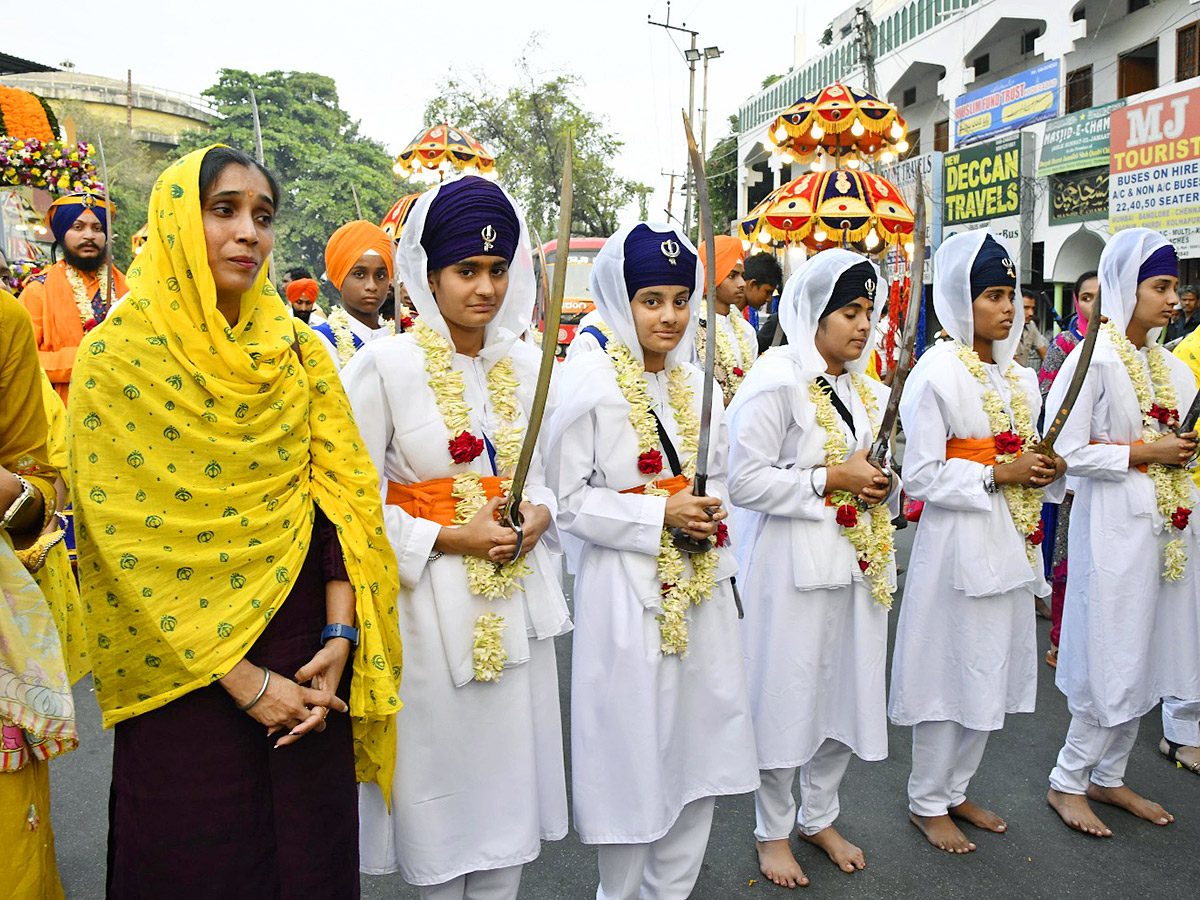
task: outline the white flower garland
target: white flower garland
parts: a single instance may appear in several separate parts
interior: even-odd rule
[[[725,405],[729,404],[740,387],[746,374],[754,363],[753,353],[743,329],[733,321],[732,313],[727,317],[734,331],[742,366],[738,365],[729,336],[717,323],[715,328],[717,352],[714,362],[714,376],[722,388]],[[705,360],[707,333],[705,328],[698,328],[695,339],[697,356],[702,367]]]
[[[1155,442],[1165,436],[1157,425],[1178,417],[1178,398],[1166,359],[1166,351],[1155,345],[1147,347],[1148,376],[1131,341],[1110,321],[1100,326],[1108,334],[1131,381],[1142,416],[1142,441],[1147,444]],[[1146,467],[1153,484],[1157,507],[1164,520],[1164,529],[1170,526],[1181,532],[1191,512],[1191,478],[1186,468],[1150,462]],[[1175,582],[1183,577],[1188,559],[1185,541],[1180,537],[1172,537],[1164,546],[1163,579]]]
[[[425,354],[428,383],[450,435],[451,442],[470,429],[469,408],[465,402],[463,374],[452,369],[454,349],[448,340],[423,321],[418,321],[411,333]],[[496,469],[501,476],[511,478],[520,454],[525,429],[517,424],[520,408],[516,394],[518,385],[511,357],[505,357],[493,365],[487,376],[488,390],[494,413],[499,421],[494,440]],[[480,557],[464,555],[462,559],[467,571],[468,588],[472,593],[487,599],[511,598],[519,580],[533,572],[524,556],[499,565]],[[493,612],[478,616],[474,631],[474,650],[475,680],[499,681],[507,655],[500,644],[506,620]],[[469,469],[454,476],[452,495],[458,498],[454,519],[455,524],[467,523],[488,503],[480,472]]]
[[[892,607],[893,600],[890,582],[890,567],[893,556],[893,526],[886,502],[867,509],[865,515],[860,515],[855,496],[850,491],[836,491],[828,495],[830,503],[837,508],[840,528],[854,548],[864,577],[869,581],[872,599],[887,610]],[[827,392],[814,379],[809,386],[809,396],[814,406],[817,424],[825,430],[824,460],[827,467],[844,464],[849,451],[848,443],[839,423],[840,419]],[[878,428],[874,410],[874,395],[865,378],[857,374],[851,374],[851,381],[867,413],[872,433]]]
[[[686,655],[688,644],[687,608],[711,598],[715,585],[715,575],[719,558],[715,548],[688,558],[675,546],[669,529],[664,526],[660,538],[657,571],[662,590],[661,613],[657,618],[660,626],[661,652],[665,655]],[[606,350],[615,368],[617,385],[630,407],[630,424],[638,438],[639,456],[658,446],[657,430],[652,413],[652,404],[643,378],[644,366],[637,361],[628,347],[616,339],[606,324],[598,322],[596,326],[607,338]],[[686,366],[675,366],[668,374],[668,400],[678,429],[683,472],[689,479],[694,478],[700,428],[699,418],[694,409],[694,394],[688,381]],[[667,497],[670,493],[652,481],[643,488],[646,495]],[[692,574],[687,576],[687,559],[690,559]]]
[[[345,366],[355,354],[354,338],[349,323],[349,315],[341,305],[332,308],[326,320],[334,335],[336,349],[340,365]],[[385,322],[390,334],[395,335],[395,329],[394,322]]]
[[[80,317],[81,323],[85,325],[85,332],[87,323],[92,320],[101,321],[104,317],[96,317],[92,303],[93,294],[89,292],[79,271],[69,264],[64,264],[66,277],[71,287]],[[101,297],[107,299],[108,284],[109,280],[107,266],[103,264],[96,273],[99,284],[98,292]]]
[[[1021,450],[1033,451],[1039,440],[1033,422],[1030,408],[1019,378],[1019,368],[1015,363],[1011,364],[1004,376],[1010,388],[1011,412],[989,379],[980,357],[971,347],[955,342],[955,351],[967,370],[984,389],[983,405],[994,438],[1009,432],[1021,438]],[[1045,536],[1038,538],[1041,528],[1041,510],[1044,491],[1039,488],[1020,485],[1004,485],[1002,491],[1015,527],[1026,539],[1026,553],[1031,566],[1038,570],[1042,565],[1037,546]],[[998,446],[996,458],[997,465],[1011,462],[1019,456],[1020,452],[1001,452]]]

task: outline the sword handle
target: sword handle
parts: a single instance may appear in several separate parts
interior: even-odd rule
[[[517,540],[515,549],[512,559],[516,560],[520,557],[524,542],[523,517],[519,509],[521,500],[520,495],[511,495],[504,509],[502,516],[502,523],[509,527],[515,532]]]

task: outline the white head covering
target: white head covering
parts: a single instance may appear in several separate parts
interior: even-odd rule
[[[536,293],[530,238],[523,212],[510,195],[504,191],[505,197],[512,207],[520,224],[520,234],[515,255],[510,265],[507,291],[497,315],[485,329],[484,346],[479,356],[489,366],[507,355],[522,333],[529,327]],[[452,337],[428,284],[428,256],[421,242],[430,206],[444,185],[440,185],[421,195],[414,205],[395,252],[394,262],[398,280],[405,286],[421,319],[450,341]]]
[[[636,333],[624,271],[626,238],[639,225],[644,224],[654,232],[671,236],[696,257],[695,287],[689,297],[689,305],[694,312],[703,293],[704,271],[695,246],[671,224],[638,222],[624,227],[607,240],[595,258],[590,278],[590,287],[593,301],[602,320],[612,331],[616,339],[627,345],[636,360],[644,362],[642,349]],[[683,337],[673,350],[668,353],[665,366],[667,370],[691,358],[696,322],[695,314],[689,316]]]
[[[1098,268],[1101,302],[1101,314],[1116,325],[1118,331],[1124,333],[1130,322],[1137,300],[1138,275],[1140,267],[1156,251],[1170,242],[1159,232],[1144,228],[1131,228],[1117,233],[1109,240],[1102,253]],[[1147,344],[1155,343],[1161,328],[1153,328],[1147,332]]]
[[[954,340],[971,347],[974,340],[973,305],[974,297],[971,290],[971,269],[986,237],[990,236],[1007,250],[1007,246],[987,229],[979,229],[954,235],[944,241],[935,253],[933,299],[934,309],[940,323]],[[1002,371],[1006,371],[1013,360],[1024,324],[1024,305],[1014,299],[1014,321],[1006,340],[993,342],[993,358]],[[1010,251],[1009,258],[1016,260]],[[1016,283],[1020,284],[1019,271]]]
[[[810,379],[827,370],[828,365],[816,346],[815,337],[824,310],[841,275],[853,266],[867,261],[875,272],[876,294],[871,326],[863,352],[859,358],[846,364],[847,372],[862,373],[867,369],[873,348],[877,325],[883,305],[880,298],[883,286],[878,266],[865,257],[845,249],[833,248],[818,253],[804,262],[786,283],[779,305],[780,322],[789,343],[780,349],[793,357],[798,363],[805,378]]]

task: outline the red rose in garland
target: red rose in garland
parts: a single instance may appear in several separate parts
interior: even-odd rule
[[[414,322],[413,317],[405,315],[401,319],[401,329],[404,331],[408,331],[412,329]]]
[[[1035,546],[1040,545],[1043,541],[1045,536],[1044,531],[1044,523],[1039,521],[1037,528],[1028,538],[1029,542]]]
[[[1178,410],[1167,408],[1155,403],[1152,406],[1149,412],[1149,416],[1164,425],[1171,426],[1178,422]]]
[[[845,528],[851,528],[857,525],[858,514],[856,509],[853,505],[847,504],[838,507],[836,515],[837,524]]]
[[[1179,507],[1171,518],[1172,525],[1178,530],[1182,530],[1186,528],[1189,521],[1191,510],[1190,508]]]
[[[729,544],[729,539],[728,526],[723,522],[719,522],[717,528],[715,538],[716,547],[723,548]]]
[[[739,367],[735,367],[731,370],[735,376],[740,378],[743,377],[744,373],[743,369]]]
[[[98,325],[98,320],[94,317],[90,318],[84,323],[83,328],[85,334],[89,332],[93,329]]]
[[[858,562],[861,571],[866,572],[869,567],[869,561],[861,558]]]
[[[661,452],[656,449],[652,449],[641,454],[638,458],[638,469],[640,473],[647,475],[653,475],[661,473],[663,469],[663,462]]]
[[[1015,454],[1020,452],[1023,445],[1023,437],[1010,430],[998,433],[995,437],[996,452],[1004,454]]]
[[[485,446],[483,440],[475,438],[469,431],[464,431],[449,441],[449,451],[454,462],[458,464],[471,462],[483,452]]]

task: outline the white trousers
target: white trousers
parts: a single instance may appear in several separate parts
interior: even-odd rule
[[[760,841],[788,839],[794,826],[806,835],[814,835],[833,824],[840,812],[839,787],[852,755],[851,748],[835,739],[825,739],[811,759],[799,768],[801,803],[798,812],[793,791],[797,768],[786,768],[760,771],[760,787],[755,794],[756,821],[755,838]]]
[[[603,844],[599,846],[599,866],[600,882],[597,892],[597,900],[685,900],[689,897],[697,879],[708,841],[715,805],[715,797],[704,797],[685,805],[676,821],[665,835],[654,842],[638,844]]]
[[[523,865],[517,865],[492,870],[476,871],[437,885],[419,886],[420,900],[516,900],[522,875]]]
[[[1136,718],[1116,726],[1108,727],[1090,723],[1072,716],[1065,743],[1057,757],[1057,763],[1050,773],[1050,785],[1054,790],[1064,793],[1081,795],[1086,793],[1089,780],[1100,787],[1118,787],[1122,785],[1128,760],[1137,736],[1140,720]]]
[[[1169,742],[1190,747],[1200,747],[1200,700],[1186,701],[1171,697],[1165,697],[1162,704],[1163,734]]]
[[[949,809],[962,803],[966,798],[966,790],[981,761],[990,732],[970,729],[952,721],[920,722],[913,726],[912,769],[908,783],[909,808],[912,813],[925,817],[946,815]]]

